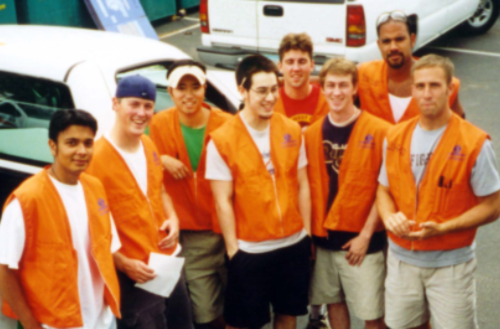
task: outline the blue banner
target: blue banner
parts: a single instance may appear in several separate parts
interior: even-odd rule
[[[85,0],[85,3],[94,21],[99,28],[103,30],[146,37],[158,40],[158,37],[155,31],[151,25],[139,1],[140,0]]]

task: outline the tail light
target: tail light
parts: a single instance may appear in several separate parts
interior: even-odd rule
[[[346,34],[347,46],[354,47],[360,47],[365,45],[366,41],[366,24],[363,6],[361,5],[347,5],[347,19]]]
[[[204,33],[210,33],[209,28],[208,8],[208,0],[200,0],[199,12],[200,22],[201,32]]]

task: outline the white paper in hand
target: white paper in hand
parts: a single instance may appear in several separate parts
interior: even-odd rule
[[[153,279],[144,283],[137,283],[135,286],[154,294],[167,298],[169,297],[179,280],[185,259],[181,257],[169,256],[151,252],[148,266],[152,268],[157,276]]]

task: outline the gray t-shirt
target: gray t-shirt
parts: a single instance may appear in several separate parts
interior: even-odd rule
[[[401,247],[389,240],[389,247],[391,251],[399,260],[415,266],[430,268],[435,268],[449,266],[463,263],[471,260],[474,256],[475,243],[467,247],[446,251],[412,251]],[[500,177],[498,173],[496,158],[491,142],[487,139],[482,147],[472,171],[470,181],[474,194],[479,197],[489,195],[500,190]],[[412,136],[411,147],[411,162],[412,172],[418,186],[424,176],[427,164],[439,142],[447,126],[431,131],[424,130],[417,124]],[[387,140],[384,143],[384,159],[379,178],[379,183],[384,186],[389,186],[385,162],[385,155]]]

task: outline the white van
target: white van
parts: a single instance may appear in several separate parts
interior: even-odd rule
[[[202,36],[202,46],[197,48],[200,59],[208,65],[226,68],[234,68],[243,57],[253,53],[261,53],[277,60],[277,53],[282,37],[288,33],[307,32],[313,40],[315,62],[320,65],[330,57],[343,56],[356,62],[362,62],[380,58],[380,54],[377,46],[376,19],[381,13],[396,10],[401,10],[406,13],[417,31],[417,41],[415,50],[422,47],[451,29],[462,24],[463,30],[474,33],[482,33],[487,31],[497,19],[500,0],[275,0],[200,0],[200,16]]]

